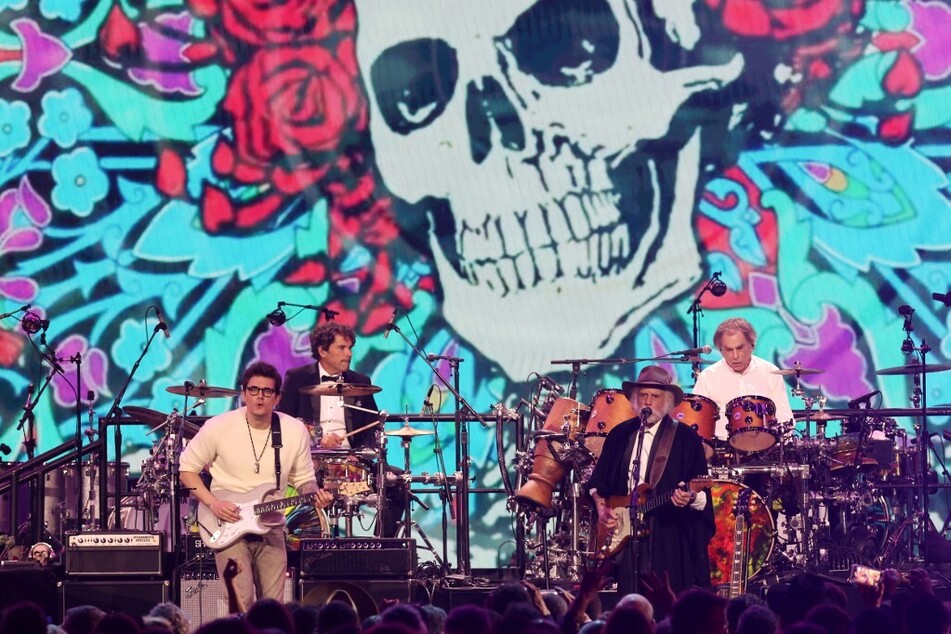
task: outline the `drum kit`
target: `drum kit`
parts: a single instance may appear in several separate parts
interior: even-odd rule
[[[806,570],[826,574],[847,573],[853,563],[880,567],[915,561],[919,556],[910,531],[896,526],[897,518],[916,517],[923,474],[920,461],[927,455],[895,420],[872,409],[825,410],[825,397],[806,397],[799,383],[800,376],[823,372],[799,366],[774,372],[797,380],[793,394],[804,398],[805,408],[788,421],[778,421],[776,404],[766,396],[746,395],[731,399],[724,408],[728,438],[716,438],[715,431],[721,408],[709,397],[687,393],[670,414],[673,419],[693,428],[702,439],[712,480],[711,492],[717,530],[708,547],[712,584],[731,584],[738,547],[748,563],[742,579],[754,583],[775,575]],[[550,392],[542,404],[533,407],[533,447],[517,453],[518,487],[512,503],[525,522],[530,566],[538,576],[578,579],[585,561],[594,555],[587,538],[596,519],[586,486],[608,432],[620,422],[637,416],[628,399],[619,390],[601,389],[587,404]],[[908,374],[916,371],[914,365],[880,370],[878,375]],[[743,540],[736,537],[738,500],[743,506]],[[901,416],[920,416],[920,409],[881,411]],[[947,371],[951,366],[928,365],[926,372]],[[836,421],[838,434],[826,435]]]

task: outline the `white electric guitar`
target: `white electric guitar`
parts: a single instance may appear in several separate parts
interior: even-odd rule
[[[197,521],[201,538],[206,546],[214,550],[221,550],[227,547],[246,534],[263,535],[274,527],[284,524],[283,509],[293,506],[312,503],[314,494],[302,495],[290,497],[279,497],[279,493],[269,482],[245,493],[236,493],[220,490],[213,492],[217,498],[235,503],[239,508],[240,519],[236,522],[224,522],[215,517],[210,508],[203,504],[198,504]],[[366,488],[365,483],[341,483],[339,486],[341,495],[353,495]],[[347,485],[354,485],[354,491],[349,490]]]

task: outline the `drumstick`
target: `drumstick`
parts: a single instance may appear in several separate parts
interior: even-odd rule
[[[379,424],[379,420],[368,424],[362,427],[358,428],[343,435],[343,438],[347,438],[358,433],[370,428]]]

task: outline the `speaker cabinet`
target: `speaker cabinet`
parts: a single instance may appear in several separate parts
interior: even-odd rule
[[[54,573],[49,569],[29,566],[7,568],[0,566],[0,613],[5,608],[22,601],[29,601],[40,605],[48,616],[55,617],[56,613],[56,590]],[[2,563],[7,564],[11,562],[5,561]],[[12,562],[17,565],[21,562]]]
[[[155,605],[169,600],[170,583],[165,580],[137,580],[123,579],[91,580],[74,580],[68,579],[58,583],[60,615],[70,608],[82,605],[93,605],[107,612],[121,612],[137,618],[147,614]]]
[[[344,601],[354,606],[361,621],[368,617],[379,613],[379,605],[385,599],[398,599],[403,603],[415,601],[415,582],[411,580],[361,580],[348,578],[344,580],[300,580],[300,600],[302,604],[322,606],[334,600]]]
[[[228,615],[228,598],[224,584],[219,579],[212,563],[210,569],[201,572],[189,571],[182,571],[180,587],[181,595],[180,606],[194,630],[208,622]],[[294,574],[292,570],[288,572],[285,582],[283,602],[288,603],[295,600],[294,593]]]

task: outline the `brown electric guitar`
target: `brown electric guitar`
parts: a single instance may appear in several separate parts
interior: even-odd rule
[[[606,505],[613,510],[622,509],[617,515],[618,522],[613,530],[605,528],[598,518],[596,509],[593,522],[597,527],[592,550],[598,558],[612,557],[620,552],[631,536],[631,519],[629,511],[632,496],[620,495],[607,498]],[[648,483],[643,483],[636,488],[636,492],[638,525],[643,524],[644,515],[671,502],[671,497],[676,489],[652,494]],[[712,480],[711,476],[699,476],[678,489],[696,493],[710,486]],[[643,530],[638,533],[638,537],[645,537],[648,533]]]

